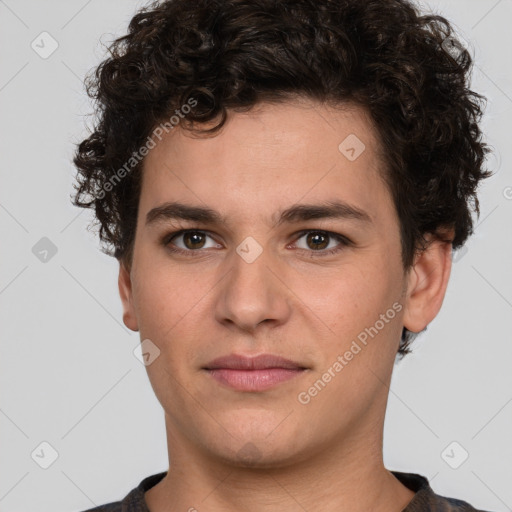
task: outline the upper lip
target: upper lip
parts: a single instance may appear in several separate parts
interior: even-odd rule
[[[218,369],[254,370],[258,370],[275,368],[288,369],[306,369],[306,367],[298,363],[276,355],[268,354],[262,354],[255,357],[232,354],[227,356],[223,356],[215,359],[208,363],[204,368],[209,370]]]

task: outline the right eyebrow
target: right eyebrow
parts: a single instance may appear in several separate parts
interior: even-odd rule
[[[167,220],[177,219],[214,224],[220,224],[225,223],[225,218],[216,211],[206,207],[192,206],[177,202],[168,202],[150,210],[146,216],[146,225],[152,224]]]

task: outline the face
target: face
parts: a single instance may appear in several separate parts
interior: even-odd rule
[[[378,440],[383,421],[389,381],[404,321],[421,331],[427,319],[414,317],[412,302],[420,295],[412,292],[422,273],[404,274],[400,256],[399,222],[389,192],[382,179],[383,168],[373,127],[362,110],[348,107],[333,109],[307,100],[275,104],[262,103],[247,113],[233,113],[219,134],[205,137],[175,128],[146,156],[131,270],[122,266],[119,281],[126,325],[161,351],[147,369],[152,386],[164,409],[170,442],[198,453],[240,465],[275,466],[294,463],[325,452],[335,453],[355,444]],[[268,369],[242,370],[221,362],[214,372],[212,360],[233,354],[250,358],[265,354],[284,358],[295,364],[261,364]]]

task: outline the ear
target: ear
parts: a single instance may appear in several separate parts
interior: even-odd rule
[[[132,288],[131,275],[130,271],[121,260],[120,262],[118,284],[120,296],[123,307],[123,321],[126,326],[133,331],[138,331],[139,329],[134,306]]]
[[[405,312],[403,318],[404,325],[410,332],[420,332],[436,317],[443,303],[451,271],[452,255],[452,242],[438,240],[432,234],[426,234],[424,238],[428,241],[426,249],[416,254],[415,262],[409,272],[408,276],[407,293],[405,303]]]

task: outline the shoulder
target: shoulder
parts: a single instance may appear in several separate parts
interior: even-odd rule
[[[113,502],[89,509],[88,510],[82,512],[122,512],[122,506],[123,502],[121,501],[115,501],[117,502]]]
[[[460,512],[488,512],[478,509],[476,509],[471,505],[465,501],[453,498],[439,497],[440,502],[444,504],[447,511]]]
[[[108,503],[103,505],[88,509],[82,512],[149,512],[145,500],[145,492],[158,483],[166,474],[166,471],[146,477],[140,482],[138,486],[131,490],[122,500]]]
[[[444,512],[487,512],[480,509],[475,509],[472,505],[465,501],[458,499],[441,496],[434,494],[432,498],[426,502],[424,508],[417,508],[418,512],[423,510],[427,511]]]
[[[407,487],[415,492],[414,497],[402,512],[488,512],[483,510],[477,509],[465,501],[455,498],[446,497],[436,494],[432,489],[427,479],[423,476],[411,473],[404,473],[392,471],[393,475]]]

